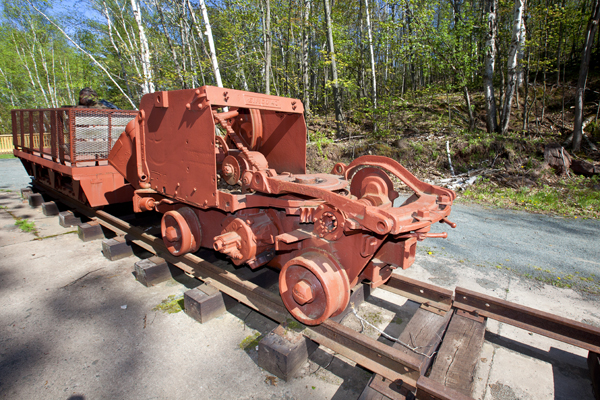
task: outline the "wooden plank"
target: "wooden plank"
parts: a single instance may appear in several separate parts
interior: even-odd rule
[[[452,313],[450,312],[443,316],[420,307],[410,320],[398,339],[400,341],[413,347],[416,351],[412,350],[398,342],[394,343],[393,346],[406,354],[410,354],[423,363],[437,348],[442,339],[444,330],[448,323]],[[422,369],[423,375],[427,369]]]
[[[470,318],[456,314],[454,314],[451,320],[448,328],[429,377],[432,380],[466,395],[470,397],[474,381],[474,373],[483,343],[485,330],[485,321],[480,322]]]
[[[410,349],[400,343],[396,342],[391,346],[402,352],[415,358],[421,362],[421,373],[423,374],[427,371],[432,359],[431,355],[435,352],[442,340],[443,334],[453,312],[448,313],[444,316],[431,312],[424,308],[419,308],[410,320],[398,339],[404,343],[416,349],[416,352]],[[390,381],[385,379],[379,375],[375,374],[363,392],[360,398],[369,399],[385,400],[392,399],[405,399],[401,387]],[[383,397],[377,397],[379,393]]]

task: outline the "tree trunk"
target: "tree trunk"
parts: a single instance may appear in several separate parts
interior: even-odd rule
[[[496,46],[495,44],[497,32],[497,16],[498,0],[486,0],[486,11],[488,15],[488,20],[485,56],[484,89],[486,117],[486,125],[488,134],[498,130],[496,112],[496,102],[494,94],[494,89],[493,82],[496,53]]]
[[[589,68],[591,53],[593,42],[600,20],[600,0],[594,0],[592,14],[588,23],[585,43],[582,52],[582,57],[580,69],[575,100],[575,116],[573,136],[573,151],[575,152],[580,151],[583,131],[583,120],[584,94],[587,81],[587,76]]]
[[[365,4],[366,16],[367,29],[368,33],[369,44],[370,54],[371,67],[372,89],[372,99],[375,110],[377,107],[377,95],[376,72],[374,54],[371,23],[370,20],[369,5],[368,0],[364,0]],[[386,69],[387,71],[387,64]]]
[[[302,53],[302,61],[303,83],[303,100],[306,117],[311,115],[310,106],[310,100],[309,91],[310,87],[309,76],[309,22],[311,7],[311,0],[304,0],[303,17]]]
[[[512,103],[517,81],[517,52],[519,45],[521,33],[521,26],[526,0],[515,0],[514,13],[513,27],[511,43],[507,60],[507,81],[501,120],[501,125],[500,130],[502,134],[506,134],[509,126]]]
[[[469,122],[469,131],[474,131],[475,129],[475,119],[473,113],[472,106],[471,108],[470,96],[467,85],[463,85],[463,93],[468,112]]]
[[[331,14],[329,0],[324,0],[324,5],[326,17],[327,31],[327,39],[331,61],[332,81],[333,79],[332,85],[334,101],[336,124],[338,137],[342,137],[344,134],[344,117],[342,113],[342,108],[341,93],[339,89],[334,44],[333,40]]]
[[[212,31],[207,11],[206,5],[204,0],[199,0],[199,1],[206,30],[206,34],[208,39],[210,52],[211,61],[215,77],[216,83],[218,87],[224,87],[221,79],[220,71],[216,54],[216,51],[213,38]]]
[[[185,88],[185,83],[180,64],[178,60],[177,55],[170,36],[167,31],[163,13],[159,0],[154,0],[154,5],[156,9],[159,16],[159,21],[164,35],[167,41],[168,46],[172,56],[175,67],[176,72],[182,89]]]
[[[139,0],[131,0],[132,11],[138,26],[140,43],[140,53],[142,66],[143,78],[142,94],[153,93],[155,89],[153,81],[151,60],[150,59],[150,51],[142,19],[140,4]]]
[[[270,82],[272,47],[272,42],[270,26],[270,0],[265,0],[264,21],[265,33],[264,31],[265,43],[265,94],[270,94]]]

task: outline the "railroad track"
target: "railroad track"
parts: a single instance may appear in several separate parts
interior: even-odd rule
[[[417,399],[470,399],[471,378],[483,341],[487,319],[491,319],[579,347],[589,352],[588,362],[597,400],[600,383],[600,328],[461,288],[452,291],[395,274],[381,289],[403,296],[422,305],[393,346],[389,346],[330,319],[317,326],[303,326],[301,334],[375,373],[369,385],[362,394],[361,399],[382,398],[399,399],[412,398],[413,392]],[[282,325],[286,325],[292,320],[279,295],[212,264],[193,253],[175,257],[166,248],[162,239],[140,228],[141,219],[119,217],[109,212],[86,207],[40,183],[34,183],[36,188],[70,207],[138,246],[161,257],[187,274],[213,286],[222,292]],[[466,339],[470,346],[457,346]]]

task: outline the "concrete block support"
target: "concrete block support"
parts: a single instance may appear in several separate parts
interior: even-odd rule
[[[78,226],[78,235],[81,240],[85,242],[101,239],[105,238],[101,225],[95,221],[90,221],[90,222],[82,224]]]
[[[31,188],[22,188],[20,192],[23,199],[27,199],[33,192]]]
[[[46,216],[51,216],[58,215],[59,211],[58,207],[56,203],[52,201],[48,201],[50,202],[45,202],[41,204],[43,213]]]
[[[140,260],[134,264],[134,272],[136,279],[146,287],[150,287],[170,279],[172,276],[168,263],[163,259],[154,255],[148,259]]]
[[[35,208],[40,207],[44,201],[44,200],[41,194],[37,193],[32,193],[26,198],[28,198],[28,202],[30,207]]]
[[[59,212],[58,217],[59,215],[59,222],[60,226],[65,227],[79,226],[82,223],[80,218],[75,216],[72,211],[65,211],[63,212]]]
[[[102,252],[105,257],[111,261],[115,261],[121,259],[132,256],[133,252],[131,247],[126,241],[124,237],[116,237],[112,239],[107,239],[103,240],[102,245]]]
[[[231,297],[221,292],[213,286],[208,284],[204,284],[196,288],[189,290],[184,293],[184,304],[185,312],[197,322],[204,323],[223,314],[227,309],[236,305],[237,301]]]
[[[258,359],[258,365],[281,379],[287,381],[293,377],[301,366],[305,364],[309,356],[318,348],[318,344],[312,341],[301,334],[291,330],[287,330],[280,325],[268,334],[259,342]]]

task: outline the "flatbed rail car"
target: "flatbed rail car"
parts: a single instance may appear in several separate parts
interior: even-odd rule
[[[11,111],[14,155],[20,159],[29,175],[33,177],[34,182],[67,196],[81,203],[95,208],[117,203],[130,202],[133,194],[133,189],[124,179],[107,161],[108,154],[129,121],[135,118],[139,112],[132,110],[112,110],[71,107],[50,109],[19,109]]]

